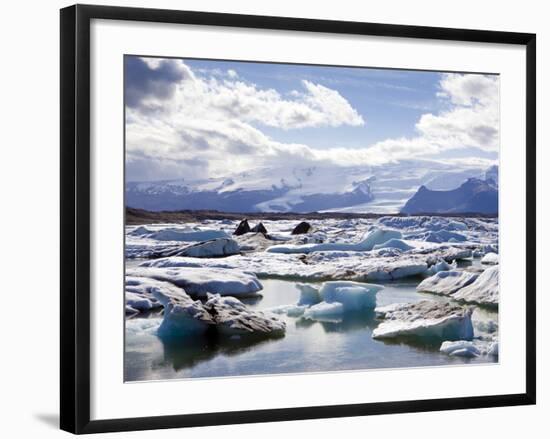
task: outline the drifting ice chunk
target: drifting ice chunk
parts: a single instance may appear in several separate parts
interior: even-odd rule
[[[235,297],[223,297],[218,294],[207,294],[207,300],[203,307],[212,315],[215,322],[218,333],[228,336],[238,335],[261,336],[280,336],[284,334],[286,328],[286,324],[273,314],[268,312],[253,311]]]
[[[131,315],[152,310],[162,306],[155,297],[154,292],[157,291],[165,291],[179,293],[180,289],[169,283],[147,278],[139,277],[126,276],[125,281],[125,295],[127,308],[127,313]]]
[[[163,290],[157,289],[152,292],[157,299],[164,307],[164,318],[158,330],[158,335],[166,337],[174,337],[191,336],[204,333],[210,327],[215,324],[214,319],[204,307],[200,301],[194,301],[182,290],[176,292],[173,290]]]
[[[484,305],[498,305],[499,297],[499,266],[495,265],[487,269],[477,277],[476,281],[456,292],[452,297],[457,300]]]
[[[471,318],[472,310],[464,308],[454,304],[428,301],[422,301],[414,304],[401,304],[375,309],[378,314],[382,314],[385,319],[373,332],[372,337],[378,339],[405,337],[422,337],[453,341],[462,339],[469,340],[473,339],[473,328]]]
[[[377,250],[385,248],[396,248],[402,251],[407,251],[412,249],[415,248],[411,246],[404,241],[400,239],[390,239],[384,243],[375,245],[372,250]]]
[[[452,295],[462,288],[473,283],[477,279],[478,274],[464,271],[441,271],[423,281],[416,287],[417,291],[429,292],[431,293],[445,295]]]
[[[197,297],[206,297],[207,292],[224,295],[239,296],[253,296],[263,288],[260,282],[254,274],[245,273],[238,270],[217,268],[189,267],[183,267],[161,268],[140,266],[126,271],[130,275],[152,278],[157,280],[169,282],[183,289],[192,296]]]
[[[358,243],[331,243],[311,244],[295,245],[291,244],[285,245],[277,245],[269,247],[266,251],[272,253],[309,253],[325,251],[371,251],[375,245],[384,243],[392,239],[401,239],[402,235],[399,231],[381,229],[377,229],[368,233],[362,241]]]
[[[228,238],[221,238],[193,245],[183,250],[183,253],[177,255],[184,256],[203,258],[226,256],[239,253],[239,245],[235,240]]]
[[[456,356],[465,357],[469,358],[478,357],[481,353],[477,347],[475,346],[473,342],[469,341],[459,340],[461,341],[447,341],[443,342],[440,348],[440,351],[447,354],[451,356]]]
[[[295,284],[300,291],[300,298],[297,305],[301,306],[304,305],[313,305],[318,303],[322,301],[319,291],[316,287],[306,284]]]
[[[372,309],[376,307],[376,293],[384,288],[379,285],[346,281],[330,281],[324,283],[319,292],[320,296],[325,302],[332,303],[341,303],[344,311],[356,311],[366,309]]]
[[[317,304],[310,307],[305,310],[303,316],[306,318],[313,320],[333,320],[336,316],[336,318],[340,318],[344,312],[344,307],[342,303],[335,302],[331,303],[321,302]]]
[[[486,254],[485,255],[481,260],[482,265],[483,264],[490,265],[494,265],[499,263],[499,258],[498,254],[491,252],[490,252]]]

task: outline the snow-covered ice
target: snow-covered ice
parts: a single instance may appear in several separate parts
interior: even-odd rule
[[[216,330],[221,334],[228,336],[280,336],[284,334],[286,327],[285,322],[279,319],[275,314],[269,312],[253,311],[235,297],[223,297],[218,294],[208,294],[204,307],[210,314],[214,320],[216,325]]]
[[[478,274],[466,271],[459,271],[453,270],[451,271],[440,271],[428,278],[422,281],[417,287],[418,291],[428,292],[436,294],[447,295],[452,295],[462,288],[472,283],[477,279]]]
[[[487,269],[479,275],[475,282],[457,291],[453,296],[454,299],[470,303],[493,306],[498,305],[499,299],[499,265],[494,265]]]
[[[414,337],[433,338],[443,340],[471,340],[473,336],[473,327],[471,319],[472,309],[463,307],[449,303],[434,302],[425,300],[417,303],[394,304],[387,307],[375,308],[376,313],[384,319],[373,331],[373,339],[389,339],[401,337]]]
[[[483,264],[490,265],[494,265],[499,263],[499,255],[493,252],[490,252],[485,254],[481,260],[482,265]]]
[[[127,275],[154,279],[171,283],[183,289],[189,294],[194,297],[206,297],[207,293],[236,296],[252,296],[262,289],[262,286],[256,275],[236,270],[216,268],[196,267],[175,267],[161,268],[144,266],[140,267],[131,268],[127,270]]]

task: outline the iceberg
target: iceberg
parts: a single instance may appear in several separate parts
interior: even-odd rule
[[[208,293],[206,302],[203,307],[210,313],[215,323],[218,333],[225,336],[280,336],[284,335],[286,328],[286,324],[273,313],[252,310],[236,298],[231,296],[223,297],[218,294],[212,294]]]
[[[312,286],[307,284],[295,284],[300,291],[300,298],[297,305],[300,306],[305,305],[309,306],[310,305],[314,305],[322,301],[322,299],[318,288]]]
[[[499,263],[499,255],[493,252],[490,252],[485,254],[481,260],[481,263],[487,265],[494,265]]]
[[[205,298],[207,293],[211,293],[223,295],[245,297],[257,295],[257,292],[263,288],[257,277],[253,274],[231,269],[199,267],[181,267],[159,268],[155,267],[139,266],[139,267],[127,269],[127,274],[131,276],[145,277],[170,283],[185,290],[191,296],[197,298]]]
[[[451,356],[457,356],[471,358],[480,356],[481,354],[480,350],[479,350],[472,341],[459,340],[461,341],[447,341],[443,342],[440,348],[440,351],[447,354]]]
[[[194,301],[186,294],[184,290],[177,292],[173,290],[163,290],[157,289],[153,293],[156,298],[164,307],[163,321],[158,329],[158,335],[165,337],[186,337],[204,333],[216,323],[210,314],[205,308],[200,301]]]
[[[319,291],[320,297],[327,303],[338,303],[342,305],[343,311],[357,311],[365,309],[374,309],[376,306],[376,293],[384,288],[380,285],[346,281],[328,281],[323,284]]]
[[[417,287],[417,291],[427,292],[437,294],[450,296],[462,288],[472,283],[477,279],[478,275],[475,273],[464,271],[454,271],[440,271],[428,278],[422,281]]]
[[[402,337],[418,337],[445,340],[471,340],[473,336],[473,327],[471,319],[472,309],[449,303],[435,302],[426,300],[416,303],[393,304],[388,307],[375,308],[375,312],[385,320],[373,331],[372,337],[376,339],[392,339]]]
[[[321,302],[306,309],[303,314],[303,317],[312,320],[322,320],[326,319],[330,320],[334,320],[334,317],[340,318],[344,312],[344,307],[342,303],[335,302],[331,303]]]
[[[499,299],[499,265],[494,265],[481,273],[473,283],[457,291],[452,297],[456,300],[483,305],[493,306],[498,305]]]

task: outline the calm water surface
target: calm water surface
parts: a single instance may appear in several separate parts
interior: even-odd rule
[[[160,380],[178,378],[236,376],[245,375],[293,373],[405,367],[436,366],[493,362],[495,358],[483,356],[475,359],[467,359],[451,357],[438,351],[439,345],[414,345],[373,340],[371,336],[373,329],[381,322],[375,318],[374,312],[346,316],[343,320],[320,322],[280,315],[287,323],[286,335],[282,338],[247,344],[237,340],[220,343],[204,340],[200,337],[191,341],[167,342],[154,335],[161,320],[160,315],[127,320],[126,326],[125,381]],[[251,308],[261,310],[277,306],[297,303],[299,292],[294,281],[262,279],[263,289],[261,299],[244,300]],[[378,293],[377,302],[379,306],[399,302],[414,302],[425,299],[434,300],[447,300],[439,296],[417,293],[415,289],[419,279],[385,283],[385,289]],[[473,320],[498,320],[498,314],[493,311],[475,309]]]

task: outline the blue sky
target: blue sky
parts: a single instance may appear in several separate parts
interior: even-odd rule
[[[499,144],[499,115],[498,76],[364,68],[356,68],[182,59],[144,58],[128,56],[125,65],[127,175],[129,180],[157,180],[214,177],[245,171],[253,166],[309,165],[319,163],[341,166],[361,165],[378,166],[410,159],[432,160],[460,166],[467,164],[483,167],[497,161]]]
[[[391,137],[410,136],[414,134],[414,124],[425,111],[435,112],[442,108],[442,104],[435,96],[437,90],[440,73],[429,72],[363,68],[353,68],[317,66],[262,63],[186,60],[186,64],[205,77],[234,70],[241,79],[250,81],[263,88],[272,88],[284,94],[300,88],[301,81],[305,79],[336,90],[368,121],[364,126],[354,127],[344,126],[336,128],[326,127],[303,128],[291,131],[272,128],[263,129],[265,133],[282,142],[301,142],[317,148],[328,148],[336,146],[359,148]]]

